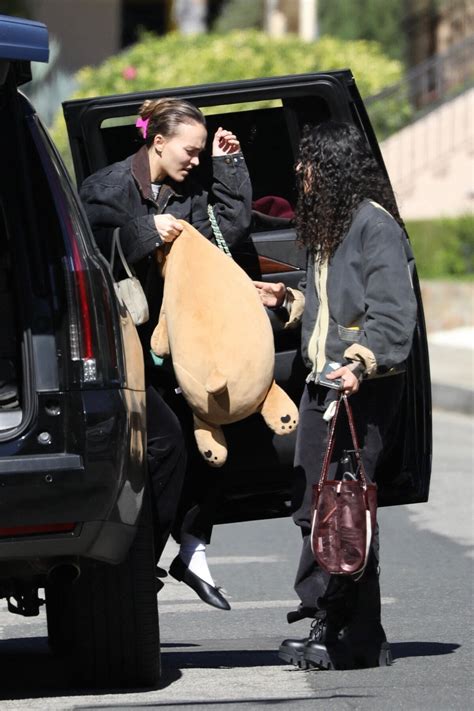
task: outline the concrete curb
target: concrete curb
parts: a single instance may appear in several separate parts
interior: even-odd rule
[[[432,403],[433,409],[439,409],[452,411],[471,416],[474,415],[474,391],[471,389],[454,386],[436,382],[432,382]]]

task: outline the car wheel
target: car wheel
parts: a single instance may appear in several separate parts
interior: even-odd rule
[[[160,648],[156,581],[150,501],[146,498],[136,536],[126,559],[120,564],[115,566],[96,562],[84,562],[79,580],[71,586],[74,630],[72,641],[72,675],[75,682],[85,686],[109,688],[154,687],[160,678]]]

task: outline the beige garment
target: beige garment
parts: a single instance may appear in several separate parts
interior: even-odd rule
[[[327,293],[328,261],[315,261],[315,286],[319,301],[319,308],[316,323],[308,345],[308,355],[312,364],[312,373],[319,373],[322,371],[326,361],[325,348],[329,325],[329,307]]]
[[[326,361],[325,349],[329,326],[329,306],[327,293],[328,263],[326,259],[324,262],[315,262],[315,286],[320,304],[316,323],[308,345],[308,355],[313,366],[310,377],[321,372]],[[353,361],[362,363],[365,369],[365,373],[368,377],[377,373],[377,363],[374,353],[367,347],[357,343],[352,343],[344,352],[344,358]],[[293,328],[300,323],[304,309],[305,300],[304,293],[288,287],[287,292],[287,307],[290,315],[284,328]],[[342,324],[348,329],[354,326]]]

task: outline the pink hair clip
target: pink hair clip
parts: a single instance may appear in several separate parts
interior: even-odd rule
[[[142,117],[138,117],[136,121],[135,126],[142,129],[142,135],[144,139],[146,139],[149,120],[149,118],[145,119],[145,121]]]

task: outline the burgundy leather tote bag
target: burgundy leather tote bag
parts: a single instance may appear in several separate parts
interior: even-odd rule
[[[321,567],[327,572],[334,575],[349,575],[360,577],[366,566],[373,534],[376,526],[377,498],[377,485],[368,482],[361,457],[354,425],[352,412],[347,396],[342,394],[338,400],[332,421],[326,450],[319,482],[313,487],[311,544],[314,557]],[[345,404],[357,466],[355,478],[348,480],[328,480],[329,466],[334,448],[336,423],[341,409],[341,400]]]

